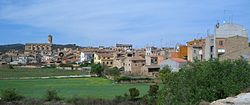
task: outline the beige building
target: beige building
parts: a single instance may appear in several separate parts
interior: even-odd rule
[[[250,48],[248,42],[248,38],[240,36],[232,36],[234,37],[230,37],[226,39],[225,39],[224,43],[224,47],[225,53],[222,54],[218,56],[220,60],[233,59],[233,60],[238,59],[241,57],[243,57],[249,60],[250,58]]]
[[[112,53],[94,53],[94,63],[96,64],[100,63],[101,65],[109,67],[113,67],[113,62],[114,58]]]
[[[203,39],[194,39],[194,40],[187,42],[187,60],[193,62],[195,60],[200,60],[200,61],[204,58],[203,55],[203,51],[204,53],[203,49],[205,44],[205,40]]]
[[[154,77],[158,77],[159,75],[160,70],[160,66],[158,65],[146,65],[142,67],[141,70],[141,74],[145,76]]]
[[[140,75],[142,71],[141,72],[141,68],[145,65],[145,59],[139,56],[134,56],[132,57],[126,57],[126,59],[124,61],[124,69],[126,74]]]
[[[217,24],[215,28],[215,35],[208,36],[206,39],[206,43],[204,48],[204,52],[205,60],[208,60],[212,58],[219,58],[220,60],[233,59],[237,59],[241,57],[243,57],[249,59],[250,54],[248,42],[248,34],[247,29],[240,25],[231,23],[227,23],[220,25],[221,24]]]
[[[52,48],[52,37],[50,34],[48,37],[48,43],[27,43],[25,46],[25,54],[27,55],[31,55],[40,53],[47,54],[51,54]]]

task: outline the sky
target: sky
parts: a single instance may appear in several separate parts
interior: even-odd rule
[[[16,43],[47,43],[47,38],[48,34],[53,35],[53,43],[58,44],[76,44],[82,46],[97,46],[101,45],[108,46],[115,46],[116,43],[125,43],[132,44],[136,47],[154,46],[163,47],[173,46],[178,43],[183,44],[190,40],[203,37],[214,32],[214,26],[218,21],[222,23],[224,21],[228,22],[230,16],[233,23],[236,23],[244,26],[248,29],[250,29],[250,0],[0,0],[0,45]]]

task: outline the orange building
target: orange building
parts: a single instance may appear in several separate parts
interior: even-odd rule
[[[180,47],[179,45],[179,50],[177,54],[177,56],[178,58],[187,59],[187,46],[185,45],[181,45]]]

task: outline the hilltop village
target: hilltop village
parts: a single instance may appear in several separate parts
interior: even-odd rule
[[[14,49],[4,52],[0,52],[0,65],[5,65],[7,64],[19,67],[30,68],[39,68],[46,67],[55,66],[59,69],[78,70],[87,70],[92,68],[81,65],[88,64],[99,64],[106,68],[111,68],[115,67],[119,69],[122,74],[127,75],[137,76],[156,77],[159,75],[159,71],[164,67],[168,65],[173,72],[177,72],[184,65],[189,62],[200,61],[204,61],[215,58],[222,60],[232,59],[233,60],[238,59],[242,57],[249,61],[250,59],[250,50],[248,42],[248,34],[247,29],[240,25],[231,23],[225,23],[223,24],[218,24],[215,26],[215,30],[214,34],[208,35],[204,38],[194,39],[187,42],[187,43],[176,45],[176,47],[170,48],[158,48],[154,46],[148,46],[144,48],[133,48],[133,44],[125,44],[119,43],[114,46],[116,47],[106,47],[102,46],[98,47],[86,47],[64,48],[54,48],[53,40],[53,36],[49,34],[47,43],[26,43],[24,51]]]

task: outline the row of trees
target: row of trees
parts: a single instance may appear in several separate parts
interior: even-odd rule
[[[242,90],[248,88],[250,85],[250,65],[246,60],[242,59],[237,60],[233,61],[232,60],[220,61],[215,59],[213,60],[198,62],[189,63],[178,72],[171,72],[169,67],[163,68],[166,69],[161,71],[160,75],[165,85],[158,96],[158,104],[165,105],[193,105],[198,104],[202,101],[206,101],[210,102],[216,100],[239,94]]]

